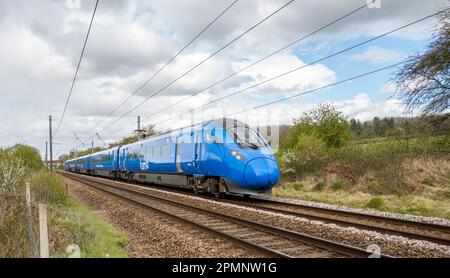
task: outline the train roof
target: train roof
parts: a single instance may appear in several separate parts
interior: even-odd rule
[[[227,118],[217,118],[219,119],[208,120],[194,125],[190,125],[182,127],[169,131],[149,137],[143,140],[128,144],[117,146],[110,148],[95,153],[65,161],[68,162],[81,159],[100,154],[109,152],[116,149],[123,147],[131,147],[139,145],[149,141],[162,138],[167,137],[167,135],[188,128],[197,129],[213,122],[222,128],[234,126],[235,124],[238,126],[243,126],[248,127],[248,125],[242,122],[235,119]]]

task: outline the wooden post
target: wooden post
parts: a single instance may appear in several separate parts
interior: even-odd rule
[[[53,170],[53,140],[52,135],[53,137],[52,130],[52,117],[50,114],[49,119],[49,145],[50,163],[50,170],[51,174]]]
[[[33,218],[31,204],[31,195],[30,184],[26,182],[26,195],[27,215],[27,229],[29,244],[30,252],[29,257],[33,258],[37,257],[36,250],[36,241],[35,236],[33,230]]]
[[[46,204],[39,204],[39,212],[40,242],[40,257],[43,258],[49,258],[48,236],[47,217],[47,209]]]

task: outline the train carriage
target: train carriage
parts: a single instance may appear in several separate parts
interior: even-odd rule
[[[114,148],[103,151],[90,155],[90,164],[89,168],[90,174],[95,175],[114,178],[117,177],[118,167],[118,162],[117,164],[118,157],[118,153],[119,147]]]
[[[205,122],[201,124],[159,135],[134,143],[121,146],[76,159],[77,165],[86,158],[89,166],[87,174],[121,178],[127,180],[189,188],[197,192],[208,192],[218,195],[224,193],[246,195],[269,193],[278,181],[279,177],[279,169],[269,145],[259,133],[244,123],[231,119],[219,119]]]

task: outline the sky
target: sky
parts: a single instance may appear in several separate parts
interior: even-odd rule
[[[404,106],[395,93],[395,87],[391,81],[395,68],[330,87],[245,113],[237,112],[297,94],[399,62],[415,53],[424,51],[431,38],[437,19],[431,18],[331,58],[309,66],[305,65],[448,7],[449,0],[380,0],[265,60],[214,86],[211,85],[248,65],[365,4],[367,0],[296,0],[182,78],[172,83],[177,78],[289,1],[273,0],[239,0],[160,73],[109,117],[105,117],[128,97],[232,3],[232,0],[177,0],[155,1],[123,0],[100,0],[86,50],[64,120],[54,139],[54,158],[74,148],[84,149],[75,138],[74,131],[85,145],[94,140],[94,145],[102,145],[101,141],[95,136],[96,131],[107,144],[130,134],[136,127],[136,119],[139,114],[144,127],[156,124],[155,129],[162,131],[184,126],[194,122],[231,115],[244,121],[260,124],[290,124],[294,118],[322,103],[331,103],[349,119],[369,120],[376,116],[406,116]],[[0,147],[23,143],[36,147],[43,155],[48,137],[48,116],[53,115],[55,129],[60,120],[75,71],[95,4],[95,0],[0,0],[0,112],[1,118]],[[300,70],[196,110],[191,110],[300,66]],[[164,108],[177,102],[181,103],[160,113]],[[199,95],[180,101],[201,90]],[[144,100],[160,90],[156,96]],[[129,111],[141,103],[136,110]]]

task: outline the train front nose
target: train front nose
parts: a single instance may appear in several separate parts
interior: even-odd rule
[[[247,186],[254,188],[261,188],[272,187],[278,182],[279,178],[279,169],[277,164],[275,160],[266,158],[257,158],[248,162],[245,168],[244,174],[244,178]]]

